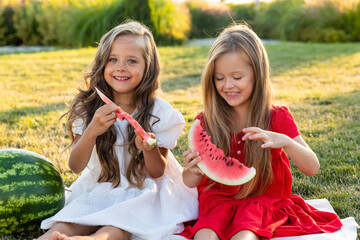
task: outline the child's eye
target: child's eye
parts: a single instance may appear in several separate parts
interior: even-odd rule
[[[109,58],[109,60],[107,61],[112,62],[116,62],[118,60],[115,58]]]
[[[237,80],[239,80],[243,78],[241,77],[235,77],[232,79]]]
[[[214,76],[214,79],[218,81],[220,81],[224,79],[224,77],[220,76]]]
[[[131,64],[137,63],[136,62],[136,61],[132,59],[131,59],[127,61]]]

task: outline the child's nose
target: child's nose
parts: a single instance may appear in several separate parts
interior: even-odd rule
[[[233,87],[234,85],[233,81],[230,79],[225,79],[225,88],[227,88],[228,89]]]
[[[126,71],[126,64],[122,62],[119,61],[117,65],[117,71],[121,71],[120,72]]]

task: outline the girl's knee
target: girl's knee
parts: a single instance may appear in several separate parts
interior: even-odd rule
[[[194,237],[194,240],[204,240],[202,239],[211,240],[220,240],[220,239],[216,233],[216,232],[211,229],[207,228],[203,228],[203,229],[198,230]]]
[[[256,234],[249,230],[243,230],[236,233],[233,237],[232,236],[230,240],[260,240],[260,239]]]
[[[103,226],[97,230],[94,236],[100,236],[105,234],[105,235],[109,236],[108,239],[125,240],[129,239],[131,237],[131,233],[128,232],[124,230],[110,225],[105,225],[107,226]]]

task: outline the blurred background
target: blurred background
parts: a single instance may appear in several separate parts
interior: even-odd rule
[[[221,30],[232,22],[246,21],[255,32],[263,39],[270,39],[286,41],[317,42],[360,42],[360,0],[236,0],[113,0],[0,0],[0,46],[10,45],[74,47],[80,47],[95,46],[103,34],[116,25],[129,18],[141,21],[152,29],[157,45],[181,45],[186,43],[191,39],[216,37]]]

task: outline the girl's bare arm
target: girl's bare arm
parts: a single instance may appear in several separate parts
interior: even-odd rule
[[[242,130],[245,134],[242,140],[259,140],[265,142],[260,146],[263,148],[283,148],[286,153],[291,159],[298,168],[304,173],[312,176],[316,174],[319,170],[320,166],[317,156],[301,137],[300,135],[292,139],[286,135],[270,131],[265,130],[255,127],[249,127]]]
[[[147,170],[152,178],[156,178],[160,177],[164,174],[167,163],[167,159],[168,149],[165,148],[161,148],[156,145],[154,146],[149,146],[147,142],[141,138],[141,137],[138,133],[136,136],[135,142],[138,149],[142,151],[144,156],[145,166]],[[156,136],[152,133],[150,133],[151,137],[155,139],[156,139]]]
[[[70,169],[76,173],[79,173],[84,170],[88,163],[93,149],[94,148],[97,136],[98,136],[105,132],[116,120],[116,115],[112,113],[118,109],[116,106],[107,104],[99,108],[95,113],[92,120],[85,130],[83,135],[76,135],[73,147],[70,154],[69,161],[69,165]]]

